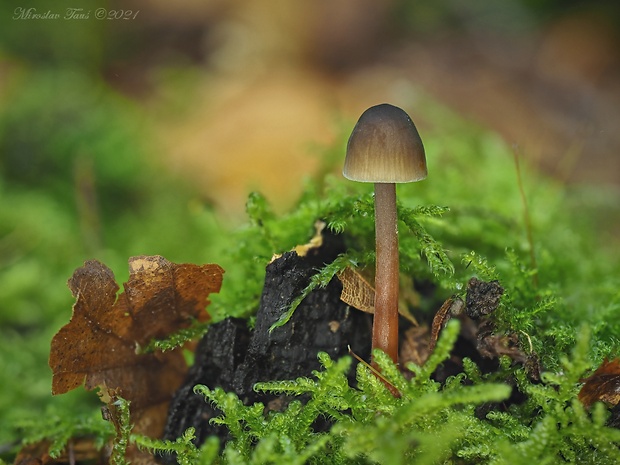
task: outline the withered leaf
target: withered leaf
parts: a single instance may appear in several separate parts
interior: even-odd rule
[[[98,460],[102,462],[107,459],[105,450],[99,450],[93,438],[75,438],[70,440],[65,451],[59,457],[55,458],[50,457],[49,450],[51,443],[47,440],[25,445],[19,452],[14,461],[14,465],[58,465],[91,462]]]
[[[360,273],[351,267],[347,267],[339,273],[337,275],[342,284],[341,300],[352,307],[367,313],[374,314],[375,289]],[[414,317],[409,311],[405,305],[399,304],[399,314],[417,326],[418,324]]]
[[[605,359],[599,368],[590,376],[582,381],[586,381],[582,387],[578,395],[579,400],[587,407],[598,401],[602,401],[611,406],[617,406],[620,402],[620,357],[610,361]]]
[[[365,280],[363,276],[352,268],[348,267],[337,275],[343,286],[340,299],[347,304],[362,311],[369,313],[374,313],[374,307],[375,291],[372,285]]]
[[[513,360],[520,363],[524,363],[528,360],[528,356],[519,348],[519,339],[517,333],[497,334],[485,331],[482,324],[479,329],[476,348],[481,355],[487,358],[498,358],[502,356],[507,356]]]
[[[428,325],[422,325],[420,326],[414,326],[410,328],[405,332],[404,337],[400,342],[399,359],[401,366],[405,366],[409,361],[420,366],[424,364],[430,355],[431,351],[430,342],[430,333]],[[407,376],[410,372],[406,372]]]
[[[432,321],[429,347],[429,351],[433,351],[435,347],[442,329],[443,329],[450,318],[460,315],[465,304],[461,298],[454,296],[447,299],[436,313]]]
[[[160,339],[189,325],[194,318],[204,322],[210,318],[205,308],[208,303],[207,296],[221,288],[223,269],[217,265],[175,264],[160,256],[138,256],[129,259],[130,277],[117,299],[118,286],[110,269],[96,260],[88,261],[75,271],[68,284],[76,300],[71,320],[52,339],[49,364],[53,371],[52,394],[61,394],[84,384],[86,389],[103,388],[101,394],[105,397],[112,390],[131,402],[132,420],[139,432],[153,432],[164,426],[166,404],[182,381],[186,368],[183,356],[179,350],[162,353],[140,354],[138,349],[154,338]]]

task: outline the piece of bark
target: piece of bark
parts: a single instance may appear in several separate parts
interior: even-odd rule
[[[212,387],[215,380],[220,388],[233,392],[233,381],[236,367],[238,367],[246,353],[250,338],[250,331],[245,320],[234,318],[229,318],[213,325],[197,345],[195,361],[190,369],[183,385],[175,394],[170,406],[164,437],[173,440],[180,436],[187,428],[192,427],[196,429],[196,444],[202,444],[208,435],[216,435],[225,440],[228,433],[224,427],[210,424],[209,420],[222,413],[210,403],[206,402],[202,396],[194,393],[193,389],[196,384],[203,384]]]
[[[203,384],[211,388],[220,387],[236,394],[247,406],[258,401],[271,408],[282,409],[289,402],[286,397],[253,391],[254,384],[261,381],[292,380],[301,376],[312,377],[312,371],[321,369],[316,355],[321,351],[328,353],[331,358],[337,359],[347,354],[349,345],[354,352],[367,359],[370,355],[372,316],[353,309],[340,300],[342,286],[336,278],[324,288],[315,290],[304,299],[288,322],[270,332],[269,328],[286,312],[290,304],[302,291],[319,268],[335,259],[345,248],[339,237],[325,233],[321,247],[309,249],[303,258],[295,252],[287,252],[267,265],[264,287],[253,332],[247,331],[242,320],[225,320],[214,325],[204,337],[197,348],[196,361],[182,387],[177,391],[169,415],[164,438],[173,440],[178,437],[190,426],[196,427],[197,444],[201,444],[208,435],[217,435],[224,443],[229,437],[225,428],[209,424],[209,418],[221,413],[199,395],[192,393],[195,384]],[[354,383],[354,370],[350,374]],[[323,429],[330,425],[316,426]]]

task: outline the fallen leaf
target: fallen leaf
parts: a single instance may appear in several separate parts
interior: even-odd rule
[[[372,285],[365,280],[361,274],[349,266],[337,275],[343,286],[340,299],[347,304],[359,310],[369,313],[374,313],[374,307],[375,291]]]
[[[579,400],[587,407],[598,401],[601,401],[612,406],[617,406],[620,402],[620,357],[609,362],[606,358],[599,368],[590,376],[582,380],[585,382],[578,395]]]
[[[415,326],[410,328],[404,333],[404,337],[400,343],[399,360],[401,366],[405,366],[407,363],[411,362],[419,366],[423,365],[426,361],[431,353],[430,340],[430,332],[428,326],[424,325],[420,326]],[[407,370],[406,374],[411,373]]]
[[[606,426],[613,428],[620,429],[620,404],[617,405],[610,409],[610,416],[606,423]]]
[[[62,394],[83,384],[89,390],[99,387],[103,401],[109,400],[112,391],[131,402],[131,414],[135,432],[157,436],[163,431],[168,402],[182,381],[187,368],[180,350],[142,354],[138,350],[154,338],[160,339],[189,325],[193,319],[205,321],[210,318],[205,309],[208,303],[207,296],[221,288],[223,269],[217,265],[175,264],[160,256],[138,256],[129,259],[130,277],[117,299],[118,286],[110,269],[96,260],[88,261],[75,271],[68,284],[76,300],[71,320],[52,339],[49,364],[53,371],[52,394]]]
[[[352,307],[367,313],[374,314],[375,289],[360,273],[351,267],[347,267],[336,275],[342,283],[343,288],[341,294],[341,300]],[[417,326],[418,322],[404,305],[399,305],[399,314]]]
[[[429,347],[429,351],[434,350],[441,331],[445,326],[449,319],[462,313],[463,308],[465,304],[461,298],[453,296],[447,299],[436,313],[431,326],[431,331]]]
[[[101,463],[107,460],[105,447],[104,449],[98,448],[93,438],[74,438],[68,441],[66,450],[58,457],[53,458],[49,455],[50,441],[46,440],[26,445],[19,451],[13,463],[15,465],[57,465],[83,463],[97,461]]]
[[[477,344],[477,350],[483,357],[490,358],[498,358],[502,356],[507,356],[514,361],[521,363],[525,363],[529,357],[519,348],[519,339],[516,333],[499,334],[489,333],[479,329]]]
[[[416,290],[414,280],[411,276],[405,275],[400,275],[399,298],[399,307],[408,308],[420,308],[422,299],[420,293]]]

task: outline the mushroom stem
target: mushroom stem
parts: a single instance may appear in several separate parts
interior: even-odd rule
[[[398,322],[399,264],[396,195],[396,183],[375,183],[375,211],[376,245],[375,303],[372,338],[372,349],[378,348],[385,352],[394,362],[398,363]]]

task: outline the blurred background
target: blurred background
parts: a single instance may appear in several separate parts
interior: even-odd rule
[[[617,237],[620,172],[620,3],[604,0],[200,0],[56,1],[30,0],[26,2],[6,1],[0,7],[0,364],[0,454],[26,410],[49,410],[50,372],[44,372],[51,337],[67,320],[72,300],[64,283],[83,260],[96,257],[110,265],[122,283],[128,255],[161,254],[174,261],[209,262],[220,260],[204,243],[216,242],[226,228],[243,223],[245,199],[250,190],[261,190],[280,212],[293,204],[306,179],[340,171],[346,137],[365,108],[385,101],[404,107],[423,134],[429,131],[443,141],[455,136],[436,114],[443,107],[473,125],[496,132],[536,169],[581,192],[594,192],[600,211],[598,227],[607,231],[606,241]],[[59,401],[76,405],[71,396]]]
[[[615,184],[620,183],[620,131],[616,130],[620,114],[620,4],[603,0],[505,0],[439,1],[377,0],[212,0],[91,2],[87,5],[36,0],[3,7],[0,88],[3,109],[2,170],[7,179],[40,182],[39,171],[57,177],[51,166],[69,158],[88,160],[99,156],[95,149],[65,138],[64,130],[72,123],[59,117],[66,112],[93,131],[99,131],[99,117],[131,138],[136,125],[148,125],[148,157],[195,185],[220,208],[234,216],[242,212],[248,188],[261,188],[276,204],[291,201],[302,177],[316,170],[319,162],[311,156],[316,146],[329,145],[340,132],[339,123],[354,121],[366,107],[383,101],[405,104],[418,125],[425,126],[424,107],[415,104],[423,93],[485,127],[496,131],[541,169],[564,181]],[[47,133],[67,146],[34,150]],[[56,13],[60,19],[34,19],[27,16],[31,7],[37,14]],[[119,147],[115,154],[129,166],[137,158],[122,153],[131,149]],[[110,171],[133,172],[133,166],[109,167]],[[96,19],[98,9],[106,13],[104,19]]]

